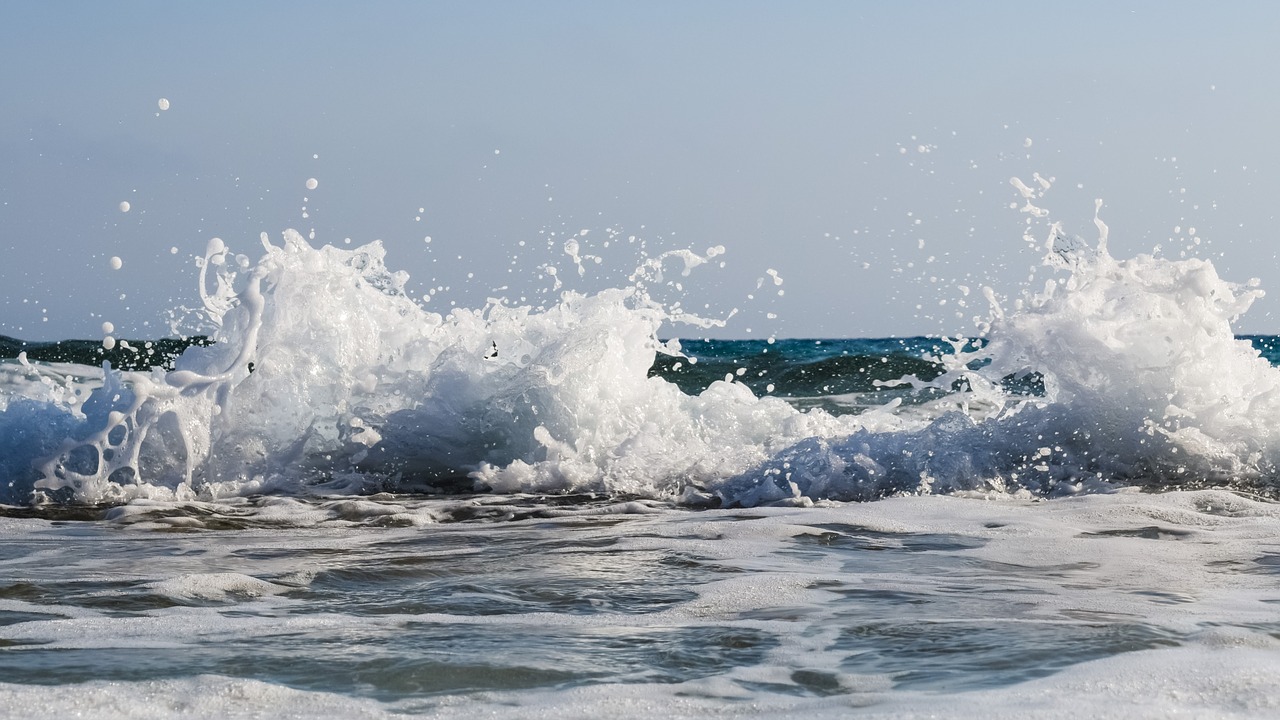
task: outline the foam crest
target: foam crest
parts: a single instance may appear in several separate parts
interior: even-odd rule
[[[382,249],[377,243],[354,251],[311,247],[295,232],[289,231],[280,247],[263,240],[265,255],[256,265],[226,262],[227,250],[221,240],[211,241],[201,270],[201,293],[210,322],[217,328],[213,345],[189,348],[177,361],[173,372],[121,373],[106,369],[103,384],[81,404],[46,402],[39,409],[45,420],[32,424],[43,440],[28,453],[32,473],[22,473],[23,462],[6,462],[10,501],[21,501],[31,492],[38,498],[110,503],[135,497],[185,499],[259,491],[289,484],[306,474],[333,470],[317,458],[342,448],[342,420],[350,434],[352,411],[366,397],[376,397],[378,373],[399,371],[419,360],[415,352],[442,323],[439,316],[421,311],[402,291],[405,276],[386,271]],[[59,429],[71,429],[48,450]]]
[[[211,241],[201,267],[201,295],[216,342],[187,349],[170,372],[133,373],[105,370],[103,383],[82,402],[11,402],[0,423],[36,428],[41,437],[7,462],[7,501],[118,502],[139,497],[184,500],[266,492],[360,492],[378,488],[419,489],[445,488],[670,494],[738,473],[804,437],[849,426],[822,414],[802,415],[778,399],[759,400],[742,384],[721,381],[696,398],[649,374],[656,353],[679,351],[657,340],[659,327],[672,320],[706,326],[710,322],[650,301],[644,284],[661,282],[665,262],[677,261],[685,274],[704,260],[689,251],[672,252],[646,261],[636,272],[636,285],[588,295],[565,291],[558,303],[543,311],[492,301],[481,309],[459,309],[444,317],[421,309],[403,291],[406,275],[386,270],[383,249],[376,243],[354,250],[312,246],[291,230],[278,247],[263,239],[264,256],[255,264],[241,256],[233,263],[222,240]]]
[[[988,373],[1039,373],[1043,378],[1045,400],[1034,403],[1040,422],[1054,433],[1055,443],[1078,448],[1080,468],[1124,477],[1153,476],[1162,480],[1184,478],[1220,481],[1273,474],[1278,450],[1270,430],[1280,418],[1280,375],[1246,340],[1237,340],[1230,325],[1262,294],[1260,290],[1221,280],[1210,262],[1196,258],[1176,261],[1144,255],[1127,260],[1116,260],[1100,245],[1067,277],[1047,285],[1044,291],[1027,299],[1019,312],[1007,314],[993,322]]]
[[[738,505],[867,499],[902,493],[993,492],[1074,493],[1119,481],[1167,486],[1227,482],[1270,483],[1280,456],[1271,428],[1280,423],[1280,374],[1230,327],[1262,291],[1224,281],[1206,259],[1112,258],[1105,223],[1097,219],[1098,241],[1086,243],[1049,224],[1043,263],[1052,276],[1041,289],[1006,303],[986,289],[992,309],[980,344],[956,339],[951,353],[933,359],[928,379],[912,376],[872,384],[898,388],[884,406],[840,417],[756,395],[732,373],[694,395],[649,372],[658,353],[680,354],[680,344],[657,339],[671,322],[703,327],[716,323],[658,303],[647,292],[673,271],[686,276],[708,258],[680,249],[644,260],[625,286],[587,295],[565,290],[557,303],[541,310],[498,300],[443,316],[426,311],[405,293],[406,274],[387,270],[379,243],[357,249],[315,248],[293,230],[277,246],[262,236],[263,257],[255,263],[213,239],[201,264],[200,293],[215,342],[186,349],[171,372],[101,372],[52,379],[43,365],[12,365],[0,399],[0,501],[120,502],[142,497],[182,501],[261,493],[358,493],[384,489],[412,491],[591,492]],[[1044,194],[1014,183],[1029,201]]]
[[[949,370],[929,383],[906,377],[901,381],[950,394],[932,404],[936,418],[923,427],[888,430],[870,423],[848,438],[808,438],[759,467],[726,483],[718,494],[729,503],[804,502],[814,498],[869,499],[889,494],[971,491],[1073,493],[1119,481],[1171,487],[1217,483],[1271,484],[1280,456],[1273,429],[1280,420],[1280,374],[1246,341],[1236,339],[1230,326],[1262,293],[1252,284],[1243,286],[1220,279],[1211,263],[1201,259],[1172,260],[1145,255],[1118,261],[1107,250],[1107,226],[1098,218],[1099,239],[1095,245],[1067,239],[1056,224],[1050,226],[1043,265],[1062,272],[1005,309],[989,290],[992,309],[984,348],[937,360]]]

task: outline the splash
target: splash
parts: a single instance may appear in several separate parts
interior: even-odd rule
[[[101,386],[81,401],[76,391],[48,399],[13,398],[0,416],[0,437],[14,440],[3,465],[6,502],[61,501],[108,503],[144,497],[174,500],[205,499],[265,492],[364,492],[376,489],[475,489],[670,494],[744,470],[804,436],[834,432],[841,423],[825,415],[803,416],[778,399],[757,400],[743,385],[726,380],[695,397],[648,373],[656,353],[679,350],[656,339],[663,322],[711,323],[679,310],[668,311],[649,298],[644,285],[662,282],[664,265],[675,263],[683,274],[704,260],[685,250],[649,259],[633,275],[635,285],[588,295],[567,291],[549,310],[513,307],[495,299],[479,310],[456,310],[445,317],[421,309],[404,291],[407,275],[386,270],[383,247],[376,243],[353,250],[313,246],[292,230],[277,247],[264,238],[262,259],[233,258],[221,239],[211,241],[201,265],[201,296],[216,342],[186,350],[171,372],[129,373],[105,368]]]
[[[935,373],[874,383],[912,390],[928,400],[904,404],[902,395],[856,415],[838,416],[752,393],[737,371],[693,394],[649,372],[659,354],[681,356],[680,343],[659,341],[662,327],[714,323],[653,300],[647,291],[673,272],[686,276],[716,254],[676,250],[643,261],[624,286],[589,295],[567,291],[547,309],[513,306],[499,300],[444,316],[426,311],[405,292],[406,274],[388,271],[378,242],[352,250],[313,246],[292,230],[278,246],[262,236],[263,256],[254,263],[214,238],[201,261],[200,294],[214,343],[187,348],[169,373],[82,369],[57,375],[28,362],[6,372],[25,379],[0,395],[0,502],[118,503],[137,498],[207,500],[252,494],[351,494],[383,490],[596,493],[728,505],[874,499],[885,495],[948,492],[1066,494],[1122,483],[1168,486],[1271,482],[1280,456],[1271,428],[1280,424],[1280,373],[1230,329],[1262,291],[1224,281],[1207,260],[1172,260],[1146,255],[1118,261],[1107,250],[1107,226],[1097,217],[1098,239],[1088,244],[1051,223],[1041,246],[1050,278],[1040,289],[1003,304],[989,288],[990,315],[979,331],[983,342],[953,341],[954,352],[934,358]],[[1029,215],[1044,218],[1039,191],[1015,181]],[[563,247],[576,266],[589,259],[576,239]]]
[[[1108,227],[1095,215],[1099,238],[1092,246],[1052,224],[1044,246],[1043,266],[1059,274],[1004,309],[988,288],[991,311],[983,348],[939,359],[949,370],[929,382],[905,377],[902,382],[947,393],[933,407],[936,418],[923,427],[888,432],[870,425],[846,437],[806,439],[760,467],[726,483],[719,496],[728,503],[805,502],[815,498],[869,499],[889,494],[974,491],[1070,494],[1122,482],[1163,488],[1215,484],[1268,485],[1275,479],[1280,452],[1273,429],[1280,421],[1280,373],[1246,341],[1236,339],[1230,326],[1262,293],[1254,282],[1243,286],[1220,279],[1211,263],[1203,259],[1172,260],[1146,255],[1119,261],[1107,252]]]

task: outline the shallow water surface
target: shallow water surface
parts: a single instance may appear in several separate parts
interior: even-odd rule
[[[688,510],[651,502],[540,503],[531,497],[428,498],[384,495],[353,502],[250,499],[223,506],[140,503],[100,513],[111,519],[75,520],[14,517],[0,520],[0,673],[8,688],[58,686],[62,692],[112,683],[249,681],[373,703],[371,711],[430,712],[467,707],[521,716],[523,702],[589,688],[647,688],[646,702],[673,703],[684,697],[746,711],[755,703],[816,711],[837,700],[887,709],[904,700],[1001,691],[1072,675],[1073,668],[1152,652],[1207,653],[1225,637],[1237,646],[1274,648],[1280,625],[1280,590],[1272,560],[1280,550],[1276,505],[1223,491],[1145,494],[1133,492],[1049,501],[930,497],[824,507]]]

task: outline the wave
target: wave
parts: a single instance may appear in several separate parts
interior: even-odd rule
[[[1262,291],[1223,281],[1208,260],[1110,256],[1102,223],[1098,243],[1063,245],[1056,225],[1045,244],[1045,264],[1055,277],[1005,307],[987,290],[991,316],[976,340],[893,339],[893,347],[771,342],[746,363],[740,345],[660,340],[675,327],[706,322],[663,306],[645,291],[665,271],[692,268],[706,259],[685,250],[651,259],[632,276],[634,284],[593,294],[567,293],[542,310],[493,300],[481,308],[430,313],[405,294],[406,275],[387,270],[379,243],[351,250],[312,246],[293,230],[277,245],[262,237],[264,255],[255,263],[228,263],[226,245],[212,241],[202,263],[200,294],[213,332],[172,359],[172,368],[124,369],[115,355],[103,367],[46,365],[85,357],[28,345],[21,362],[4,364],[0,416],[0,503],[99,504],[150,498],[180,501],[260,494],[345,494],[381,491],[591,493],[719,505],[874,499],[891,494],[971,491],[1055,495],[1130,483],[1162,487],[1225,483],[1269,488],[1280,456],[1272,429],[1280,418],[1280,372],[1230,326]],[[852,397],[846,408],[805,402],[813,398]]]

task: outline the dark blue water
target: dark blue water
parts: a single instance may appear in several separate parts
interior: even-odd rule
[[[939,338],[917,336],[901,338],[740,340],[682,340],[683,357],[658,355],[649,374],[663,377],[691,395],[702,392],[713,382],[731,376],[758,395],[768,394],[788,398],[815,398],[827,396],[886,392],[882,384],[908,375],[928,382],[943,371],[936,359],[956,353],[956,344]],[[0,359],[13,359],[23,352],[29,361],[71,363],[99,367],[105,360],[115,369],[142,370],[152,367],[171,368],[174,360],[188,346],[209,344],[209,338],[202,336],[124,342],[107,351],[98,340],[68,340],[49,342],[31,342],[0,335]],[[1280,366],[1280,335],[1242,335],[1267,361]],[[958,344],[962,351],[979,350],[982,340],[968,340]]]
[[[695,340],[682,342],[683,353],[689,358],[659,356],[650,372],[676,384],[687,393],[699,393],[712,383],[731,375],[758,395],[767,394],[790,398],[811,398],[834,395],[886,392],[881,384],[910,375],[928,382],[943,372],[937,358],[955,354],[956,346],[944,339],[928,337],[845,339],[789,339],[772,342],[761,340]],[[1261,355],[1274,365],[1280,365],[1280,335],[1243,335]],[[983,344],[981,340],[968,340],[958,345],[963,352],[978,350]]]

